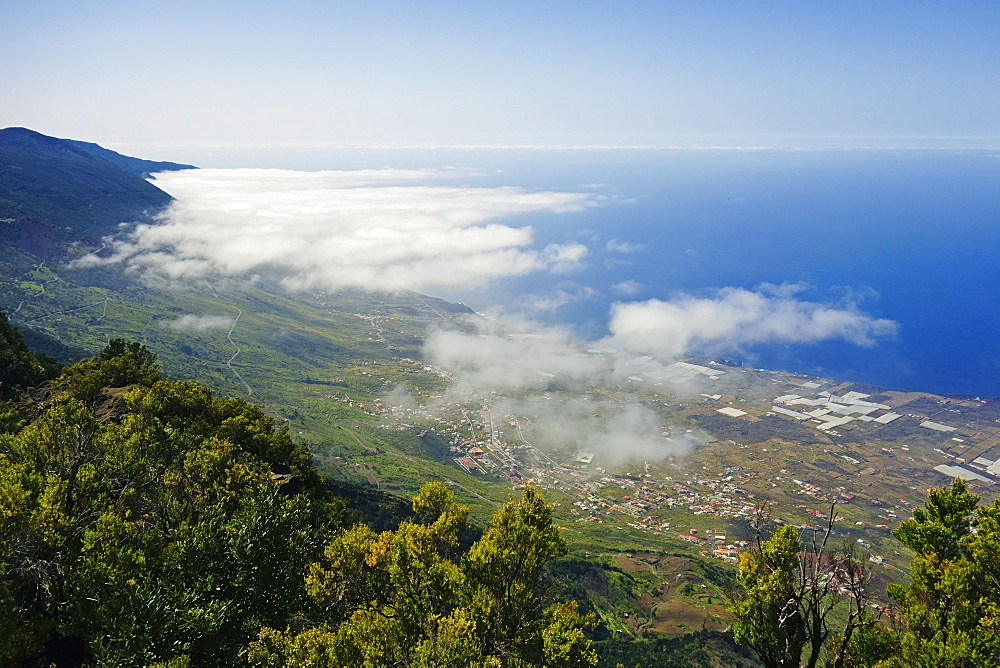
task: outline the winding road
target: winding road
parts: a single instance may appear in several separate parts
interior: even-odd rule
[[[240,353],[241,349],[237,343],[232,339],[232,334],[243,312],[242,309],[237,308],[238,313],[227,334],[227,340],[236,350],[226,363],[228,367],[245,388],[248,396],[253,395],[253,390],[234,367],[232,363]]]

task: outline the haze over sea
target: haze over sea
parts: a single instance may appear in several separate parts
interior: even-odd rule
[[[723,287],[754,288],[763,284],[796,285],[798,299],[847,307],[898,323],[898,332],[867,347],[836,340],[812,344],[761,344],[717,352],[757,367],[818,375],[893,389],[1000,397],[1000,151],[933,149],[879,150],[587,149],[343,149],[308,147],[218,148],[214,153],[187,156],[198,165],[218,167],[272,167],[301,170],[463,166],[479,172],[467,184],[592,193],[603,198],[598,205],[578,212],[525,214],[504,220],[504,225],[533,227],[535,247],[576,240],[591,249],[581,270],[563,274],[541,272],[495,281],[482,288],[427,291],[482,311],[496,305],[543,322],[572,325],[582,336],[595,340],[607,334],[609,308],[613,302],[673,298],[679,293],[699,295]]]

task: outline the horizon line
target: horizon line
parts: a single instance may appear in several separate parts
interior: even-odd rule
[[[779,150],[795,151],[912,150],[1000,150],[1000,135],[966,136],[927,135],[923,136],[845,136],[817,135],[788,138],[787,143],[763,143],[749,140],[745,143],[604,143],[540,143],[414,142],[272,141],[123,141],[105,140],[119,146],[197,147],[204,148],[302,148],[325,149],[420,150],[566,150],[677,151],[691,150],[700,151],[756,151]],[[836,143],[820,145],[810,143],[806,140],[840,140]],[[963,142],[944,145],[939,143],[950,140]],[[918,141],[934,143],[932,145],[913,145]],[[876,140],[888,140],[893,143],[881,143]],[[868,143],[848,144],[852,141]]]

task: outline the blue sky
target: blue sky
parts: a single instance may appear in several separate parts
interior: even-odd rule
[[[220,1],[139,3],[119,0],[8,2],[3,9],[4,44],[0,58],[0,126],[24,125],[48,134],[113,144],[133,142],[299,142],[419,144],[716,144],[791,145],[801,142],[844,144],[995,146],[1000,142],[1000,2],[845,1],[671,2],[454,2]]]

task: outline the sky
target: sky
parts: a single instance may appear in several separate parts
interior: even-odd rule
[[[25,126],[50,135],[92,141],[114,148],[133,145],[320,143],[362,145],[787,145],[806,142],[911,146],[931,142],[971,147],[997,145],[1000,102],[1000,2],[975,0],[686,2],[659,1],[405,2],[323,0],[155,2],[112,0],[16,2],[3,2],[4,46],[0,55],[0,127]],[[141,157],[171,160],[170,152]]]

